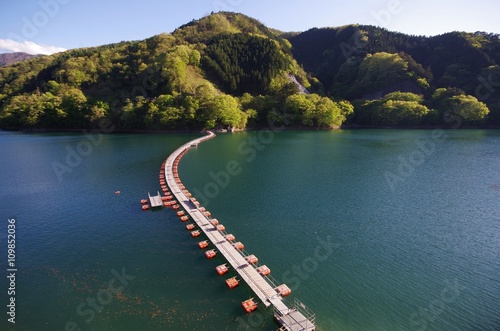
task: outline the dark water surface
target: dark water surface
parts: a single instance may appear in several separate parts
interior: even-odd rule
[[[180,163],[180,176],[187,188],[262,262],[270,266],[273,276],[291,287],[295,296],[316,313],[318,330],[500,330],[500,132],[476,130],[451,131],[363,130],[330,132],[253,132],[222,134],[190,151]],[[172,210],[142,212],[139,200],[159,190],[158,171],[162,161],[176,148],[198,134],[147,135],[108,135],[92,146],[84,136],[73,134],[25,134],[0,132],[0,171],[1,295],[4,308],[7,303],[7,219],[16,219],[16,325],[8,324],[5,307],[0,330],[65,330],[77,325],[82,330],[277,330],[270,312],[262,308],[248,319],[239,303],[253,295],[245,285],[230,292],[213,270],[223,259],[207,261]]]

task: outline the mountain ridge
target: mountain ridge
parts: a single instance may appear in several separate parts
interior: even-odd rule
[[[39,55],[34,55],[22,52],[13,52],[9,53],[0,53],[0,67],[6,66],[20,62],[36,57],[41,56]]]
[[[0,127],[19,129],[93,128],[102,120],[109,120],[120,130],[180,130],[224,127],[235,128],[266,126],[269,122],[307,128],[336,128],[344,124],[363,125],[445,125],[444,114],[451,110],[467,125],[495,124],[500,122],[500,99],[496,82],[500,82],[500,51],[498,35],[485,33],[453,33],[432,37],[410,36],[370,26],[351,25],[337,28],[315,28],[299,33],[284,33],[267,27],[257,20],[238,13],[219,12],[185,24],[170,34],[160,34],[144,40],[119,43],[69,51],[28,60],[20,64],[0,68]],[[311,94],[301,93],[291,77],[296,78]]]

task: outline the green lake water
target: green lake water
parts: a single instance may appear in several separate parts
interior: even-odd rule
[[[273,277],[291,287],[293,294],[317,314],[317,330],[500,330],[500,131],[469,130],[451,131],[413,130],[346,130],[330,132],[298,131],[275,132],[269,131],[221,134],[187,153],[180,163],[180,177],[186,186],[249,252],[271,268]],[[256,313],[247,317],[239,304],[253,295],[246,285],[230,291],[214,270],[224,259],[207,260],[172,210],[142,212],[139,201],[160,189],[157,175],[161,164],[172,151],[198,134],[92,136],[94,143],[80,134],[27,134],[0,131],[0,276],[0,290],[3,309],[0,330],[260,330],[275,330],[279,327],[272,321],[272,312],[261,305]],[[16,219],[16,324],[7,323],[7,220]]]

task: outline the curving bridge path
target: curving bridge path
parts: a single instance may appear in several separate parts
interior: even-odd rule
[[[300,301],[296,300],[294,305],[290,307],[284,302],[282,297],[276,290],[276,285],[270,277],[261,275],[252,264],[247,261],[246,257],[246,252],[238,250],[231,241],[226,240],[225,231],[220,231],[211,221],[204,210],[182,185],[177,172],[177,164],[182,157],[190,148],[215,137],[214,133],[209,131],[206,136],[201,137],[186,143],[178,148],[166,159],[164,172],[166,183],[182,208],[186,211],[199,228],[231,266],[248,285],[259,299],[266,307],[273,306],[275,319],[281,326],[280,330],[299,331],[311,331],[315,330],[315,315],[304,306]]]

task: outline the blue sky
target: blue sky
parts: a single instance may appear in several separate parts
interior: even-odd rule
[[[284,31],[304,31],[313,27],[339,26],[353,23],[377,25],[395,31],[418,35],[434,35],[457,30],[470,32],[481,31],[500,33],[500,21],[499,16],[500,0],[478,0],[474,1],[454,0],[422,0],[418,1],[402,0],[286,0],[183,0],[179,1],[155,0],[130,1],[126,0],[0,0],[1,7],[0,18],[0,52],[23,51],[34,53],[51,53],[66,49],[101,45],[123,41],[143,39],[164,32],[171,32],[180,25],[204,16],[214,11],[224,10],[240,12],[258,19],[267,25]]]

